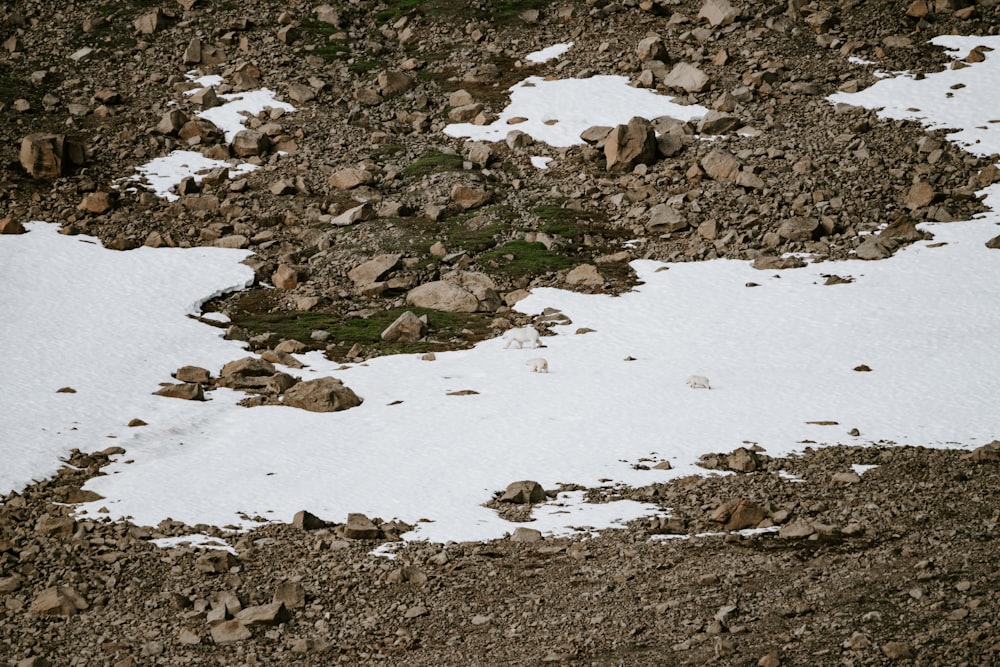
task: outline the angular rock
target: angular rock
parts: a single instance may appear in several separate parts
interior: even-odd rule
[[[820,229],[820,222],[818,219],[805,217],[794,217],[783,221],[779,226],[777,232],[780,237],[787,240],[801,242],[811,240],[816,236]]]
[[[657,156],[657,143],[655,133],[652,126],[648,120],[638,117],[634,117],[625,125],[618,125],[607,134],[604,143],[604,151],[606,162],[606,169],[611,172],[625,172],[630,171],[638,164],[652,165]]]
[[[316,530],[326,527],[327,523],[318,517],[305,510],[300,510],[293,517],[292,525],[303,530]]]
[[[371,219],[375,214],[375,210],[371,203],[366,202],[355,207],[348,209],[331,220],[330,223],[337,226],[345,226]]]
[[[650,209],[649,218],[645,225],[646,229],[652,233],[661,234],[670,233],[684,230],[689,226],[689,222],[683,214],[675,208],[669,204],[663,203],[654,206]]]
[[[374,178],[370,172],[364,169],[356,168],[348,168],[337,171],[328,178],[328,184],[340,190],[347,190],[373,182]]]
[[[641,62],[655,61],[666,61],[668,58],[668,53],[663,39],[659,35],[655,35],[644,38],[640,41],[636,48],[636,54]]]
[[[378,76],[378,81],[379,91],[382,97],[386,99],[406,91],[413,85],[413,79],[405,73],[397,71],[383,71]]]
[[[271,282],[277,289],[288,290],[294,289],[299,284],[299,276],[298,271],[294,268],[285,264],[281,264],[271,276]]]
[[[663,83],[667,88],[678,88],[690,93],[703,91],[706,87],[708,83],[708,77],[705,73],[695,66],[686,62],[680,62],[673,67],[668,75],[664,78]]]
[[[411,311],[405,311],[381,333],[381,339],[388,343],[402,342],[403,343],[412,343],[418,341],[423,338],[426,332],[426,324],[417,316]]]
[[[468,210],[481,207],[490,201],[492,195],[485,190],[459,184],[457,184],[452,187],[450,194],[451,201],[456,204],[463,210]]]
[[[295,581],[288,581],[277,584],[273,598],[273,602],[278,603],[283,603],[287,609],[296,609],[305,607],[305,589],[301,582]]]
[[[85,599],[78,594],[72,587],[64,586],[54,586],[43,590],[35,596],[29,608],[30,611],[37,614],[55,616],[71,616],[80,611],[86,610],[89,606]]]
[[[734,22],[738,15],[738,11],[726,0],[705,0],[698,15],[698,19],[705,19],[711,26],[715,27],[728,25]]]
[[[752,264],[753,268],[759,270],[779,270],[799,268],[805,266],[805,262],[801,258],[794,256],[783,257],[781,256],[762,256],[755,259]]]
[[[402,255],[398,254],[383,254],[378,255],[363,263],[355,267],[348,272],[348,276],[353,282],[356,287],[362,287],[381,280],[389,273],[397,268]]]
[[[855,255],[860,259],[869,261],[887,258],[891,255],[891,251],[875,236],[869,236],[863,241],[859,245],[855,251]]]
[[[538,530],[522,526],[515,529],[509,538],[511,542],[534,543],[543,540],[543,534]]]
[[[6,217],[1,219],[0,220],[0,234],[22,234],[26,232],[26,230],[21,222],[17,221],[10,217]]]
[[[406,294],[406,303],[411,306],[451,312],[476,312],[479,307],[479,300],[468,290],[443,280],[427,282],[412,289]]]
[[[202,386],[197,383],[181,383],[179,384],[167,384],[163,386],[158,390],[153,393],[156,395],[180,399],[201,401],[205,400]]]
[[[32,178],[41,179],[53,179],[69,172],[72,167],[82,165],[85,160],[85,153],[82,143],[67,139],[65,135],[57,134],[36,133],[27,136],[22,139],[19,156],[21,165]]]
[[[916,224],[912,219],[905,215],[901,215],[879,233],[879,237],[892,239],[903,242],[909,242],[921,240],[928,237],[928,234],[922,232],[916,228]]]
[[[155,129],[158,133],[169,135],[176,135],[180,130],[190,119],[183,111],[175,109],[164,113]]]
[[[934,201],[936,195],[936,191],[933,185],[925,181],[920,181],[912,185],[908,190],[904,198],[904,205],[911,210],[915,210],[927,206]]]
[[[700,134],[719,135],[741,128],[744,122],[738,117],[721,111],[711,110],[699,121],[698,130]]]
[[[194,569],[198,572],[209,574],[223,574],[229,572],[231,568],[239,566],[239,561],[233,554],[228,551],[215,549],[203,554],[196,559],[194,565]]]
[[[265,133],[258,130],[246,129],[237,133],[234,137],[230,145],[230,149],[235,156],[240,157],[247,157],[265,154],[270,147],[271,142],[269,136]]]
[[[142,15],[134,20],[133,24],[136,30],[143,34],[152,34],[166,28],[166,15],[158,8],[153,11]]]
[[[547,497],[544,490],[539,483],[529,480],[525,480],[510,483],[499,499],[500,502],[505,502],[517,504],[532,504],[545,502]]]
[[[349,409],[359,405],[363,402],[351,389],[343,385],[341,381],[331,377],[324,377],[313,380],[300,382],[285,391],[283,397],[283,404],[292,407],[303,409],[314,412],[333,412]]]
[[[853,471],[844,471],[836,473],[831,477],[830,484],[832,486],[845,486],[857,484],[861,482],[861,476]]]
[[[220,622],[212,626],[210,631],[213,641],[217,644],[223,644],[246,640],[252,638],[252,633],[243,625],[235,620],[229,620]]]
[[[88,193],[84,196],[77,208],[79,210],[98,215],[105,213],[111,209],[113,204],[113,194],[99,191]]]
[[[807,520],[800,519],[793,522],[783,525],[778,532],[779,538],[788,539],[801,539],[806,538],[815,533],[813,525]]]
[[[366,515],[359,513],[348,513],[347,521],[341,528],[341,533],[343,537],[350,539],[377,539],[379,535],[379,529]]]
[[[760,462],[755,452],[743,447],[736,449],[726,457],[726,467],[730,470],[741,472],[752,472],[760,469]]]
[[[567,275],[565,279],[566,284],[573,286],[579,286],[596,287],[603,286],[605,279],[593,264],[583,264],[572,269]]]
[[[754,528],[767,517],[767,512],[758,504],[748,500],[742,499],[736,503],[725,523],[724,529],[728,531]]]
[[[288,611],[283,602],[278,601],[267,604],[245,608],[235,615],[236,621],[246,626],[262,625],[267,626],[273,626],[287,621],[291,619],[291,613]]]
[[[175,379],[185,383],[194,383],[207,384],[211,379],[211,373],[206,369],[195,366],[183,366],[176,371],[173,375]]]
[[[700,161],[700,165],[707,176],[713,180],[723,182],[734,182],[739,171],[740,164],[736,157],[726,151],[718,150],[713,150]]]

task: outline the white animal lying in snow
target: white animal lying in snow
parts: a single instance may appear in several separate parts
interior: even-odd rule
[[[533,372],[548,373],[548,364],[546,359],[542,358],[533,358],[524,363],[530,367],[530,370]]]
[[[687,384],[692,388],[700,388],[711,389],[708,378],[698,375],[691,375],[687,380]]]
[[[536,348],[541,346],[538,331],[533,327],[529,325],[521,328],[513,328],[507,331],[502,337],[506,342],[504,349],[508,349],[513,342],[517,342],[519,349],[523,348],[525,343],[532,343],[532,347]]]

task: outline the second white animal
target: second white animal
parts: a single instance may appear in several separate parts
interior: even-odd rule
[[[502,337],[506,342],[504,349],[508,349],[512,343],[516,342],[519,349],[523,348],[526,343],[530,343],[532,348],[536,348],[540,347],[539,333],[533,326],[527,326],[519,328],[513,328],[507,331]]]
[[[698,388],[711,389],[708,378],[698,375],[691,375],[687,380],[687,384],[692,388]]]
[[[534,358],[525,362],[532,372],[548,373],[548,364],[546,359],[542,358]]]

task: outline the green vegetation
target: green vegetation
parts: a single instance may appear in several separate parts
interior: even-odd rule
[[[426,152],[405,168],[403,172],[405,176],[420,176],[439,171],[458,171],[462,169],[463,160],[460,155],[448,154],[433,149]]]
[[[515,240],[507,243],[482,255],[479,260],[483,264],[491,267],[512,277],[530,276],[568,268],[574,263],[570,258],[550,252],[542,243],[531,243],[521,240]]]
[[[569,239],[578,238],[590,230],[599,216],[593,213],[564,208],[556,205],[547,204],[538,206],[533,210],[543,223],[542,230],[547,233]]]
[[[489,327],[492,315],[484,313],[452,313],[427,309],[402,307],[378,312],[367,318],[357,317],[345,319],[329,313],[290,312],[258,314],[238,313],[233,316],[233,323],[248,330],[253,335],[271,332],[283,339],[293,339],[312,345],[311,333],[316,330],[325,330],[331,333],[330,341],[343,348],[344,355],[353,344],[360,344],[381,354],[416,353],[454,349],[457,337],[459,345],[464,340],[468,345],[490,336],[493,332]],[[381,338],[381,333],[407,309],[419,316],[426,315],[428,322],[428,332],[427,340],[415,343],[385,344]]]

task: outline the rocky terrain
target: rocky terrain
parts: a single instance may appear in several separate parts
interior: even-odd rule
[[[794,266],[797,252],[820,261],[855,256],[875,261],[922,237],[915,222],[965,220],[982,209],[975,190],[1000,179],[993,160],[972,157],[913,123],[880,121],[871,111],[829,104],[826,95],[870,86],[876,69],[924,73],[944,67],[944,56],[926,41],[937,34],[997,34],[1000,12],[992,2],[820,3],[679,0],[298,2],[182,0],[69,3],[11,0],[0,11],[0,232],[15,232],[28,220],[58,221],[66,234],[91,233],[112,248],[209,245],[248,248],[259,285],[209,304],[232,319],[230,333],[274,363],[304,349],[321,349],[338,361],[398,351],[432,352],[467,345],[525,320],[509,308],[532,286],[619,293],[634,284],[628,260],[746,259],[761,269]],[[887,447],[824,449],[782,461],[744,450],[704,462],[736,474],[690,479],[643,489],[591,489],[595,501],[621,495],[659,502],[672,515],[585,540],[538,540],[529,527],[495,544],[403,545],[392,560],[369,553],[408,527],[359,516],[339,526],[303,514],[296,526],[269,525],[245,535],[224,535],[237,552],[155,548],[148,540],[191,531],[168,522],[156,527],[73,521],[70,504],[89,499],[78,488],[113,452],[73,454],[63,474],[8,496],[0,507],[0,664],[538,664],[994,664],[997,660],[997,450],[968,458],[959,452]],[[440,130],[454,122],[490,123],[506,104],[508,87],[527,76],[582,77],[612,73],[712,112],[699,122],[661,120],[588,130],[584,145],[557,149],[534,143],[513,125],[506,141],[486,144],[448,137]],[[221,169],[181,183],[174,202],[124,182],[139,166],[179,148],[259,166],[247,175]],[[218,103],[216,96],[265,86],[296,111],[264,110],[232,142],[196,114]],[[575,47],[555,60],[532,65],[525,54],[571,40]],[[423,317],[406,336],[381,336],[407,310]],[[216,88],[191,95],[190,72],[223,76]],[[513,519],[528,519],[527,504],[496,502]],[[530,163],[534,154],[555,158],[544,172]],[[859,477],[849,464],[879,465]],[[775,530],[740,536],[743,527]]]

